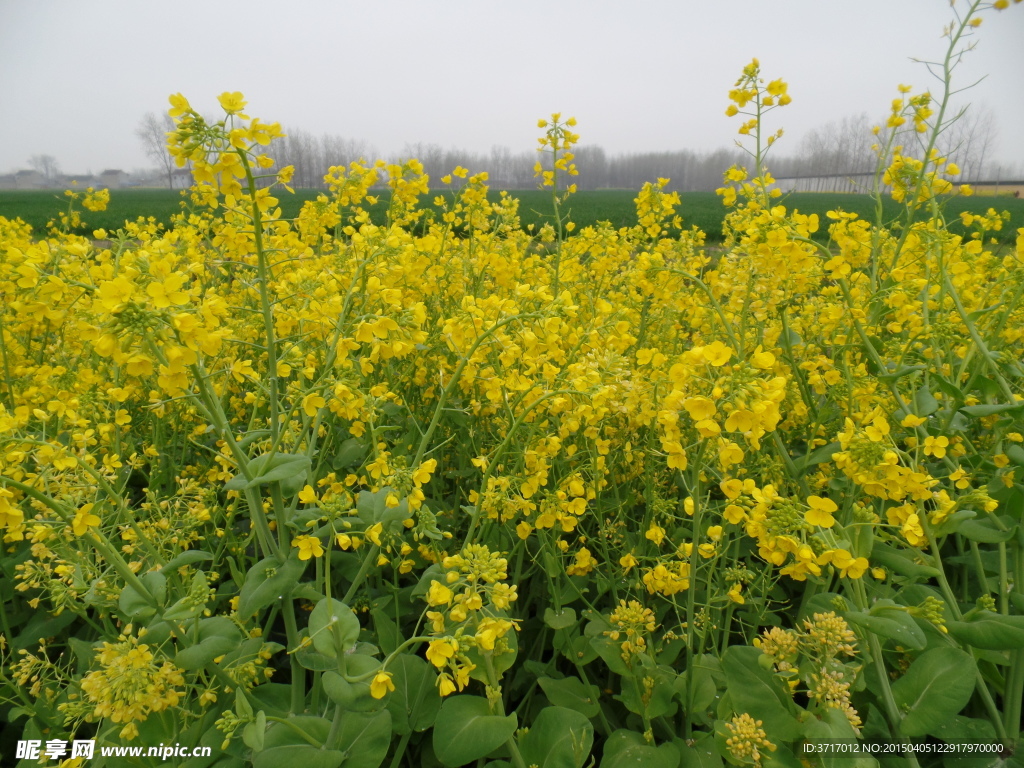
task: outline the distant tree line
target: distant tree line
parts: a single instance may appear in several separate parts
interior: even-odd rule
[[[738,147],[702,152],[686,149],[672,151],[608,154],[601,146],[578,146],[574,155],[579,174],[574,180],[580,190],[613,188],[637,189],[645,182],[671,178],[670,189],[682,191],[712,190],[722,185],[722,173],[733,164],[750,167],[751,157]],[[878,162],[872,144],[885,141],[885,134],[873,135],[872,127],[885,121],[871,121],[865,112],[825,124],[808,132],[790,152],[776,151],[768,155],[768,168],[775,178],[870,173]],[[530,189],[536,186],[534,167],[540,155],[532,150],[516,152],[506,146],[493,146],[489,152],[474,152],[432,143],[415,143],[404,146],[401,152],[387,158],[390,163],[416,157],[422,164],[432,186],[441,187],[440,179],[459,165],[473,172],[487,171],[492,189]],[[330,134],[316,135],[303,130],[285,127],[286,137],[275,142],[272,153],[277,167],[294,166],[293,186],[304,188],[324,188],[323,177],[331,166],[347,165],[356,160],[372,162],[379,154],[370,143]],[[960,166],[962,180],[979,179],[987,175],[1005,178],[1024,173],[1019,167],[1001,166],[991,162],[996,138],[994,114],[984,107],[966,113],[943,133],[940,150]],[[161,172],[170,177],[171,167],[160,144],[170,122],[150,114],[145,117],[137,133],[150,157],[161,164]],[[904,154],[920,155],[921,147],[905,146]]]

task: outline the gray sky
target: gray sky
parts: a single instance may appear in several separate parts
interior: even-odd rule
[[[766,79],[787,79],[794,102],[769,117],[787,130],[778,152],[796,152],[800,137],[814,126],[852,114],[884,115],[899,83],[934,89],[934,80],[909,57],[937,59],[946,47],[941,34],[952,13],[947,0],[650,0],[633,4],[622,0],[292,0],[176,0],[167,4],[141,0],[0,0],[0,173],[25,168],[31,154],[52,154],[66,173],[148,166],[133,130],[145,112],[166,110],[168,94],[181,91],[200,112],[213,113],[219,92],[241,90],[249,100],[248,114],[309,131],[366,140],[382,153],[396,153],[408,142],[430,142],[484,152],[496,144],[518,151],[536,147],[537,119],[555,111],[577,116],[581,144],[601,145],[610,153],[690,148],[702,150],[731,145],[740,118],[726,118],[727,92],[746,63],[757,55]],[[991,108],[998,120],[997,158],[1013,163],[1024,163],[1024,78],[1024,5],[989,15],[976,34],[977,49],[966,58],[958,82],[962,85],[988,75],[966,98]]]

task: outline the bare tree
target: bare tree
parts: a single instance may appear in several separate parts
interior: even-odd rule
[[[961,111],[955,120],[943,130],[939,143],[940,149],[960,168],[961,174],[960,178],[966,181],[982,179],[988,172],[987,163],[996,143],[997,132],[995,115],[988,106],[973,106]]]
[[[44,178],[48,185],[55,183],[60,173],[60,168],[55,158],[50,155],[35,155],[28,159],[29,167],[36,171]]]
[[[136,130],[136,135],[142,143],[145,154],[158,166],[162,174],[166,174],[168,188],[173,188],[173,173],[175,169],[175,163],[167,149],[167,134],[173,131],[175,127],[173,119],[165,113],[157,114],[149,112],[141,120]]]
[[[840,121],[833,121],[812,130],[802,140],[799,151],[800,161],[797,173],[801,175],[822,175],[870,172],[874,168],[875,158],[870,146],[875,142],[867,113],[845,117]]]

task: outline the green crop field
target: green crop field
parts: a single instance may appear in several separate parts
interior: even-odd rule
[[[139,190],[112,190],[109,208],[100,213],[83,212],[87,233],[99,228],[115,231],[127,220],[152,217],[166,225],[172,215],[182,210],[183,193],[169,190],[143,189]],[[580,191],[572,196],[564,209],[579,229],[606,220],[616,228],[636,225],[635,203],[636,192],[629,190]],[[46,223],[67,206],[67,200],[56,190],[0,191],[0,216],[23,219],[38,232],[44,231]],[[822,228],[816,237],[824,239],[827,226],[826,211],[841,209],[869,219],[874,217],[874,201],[867,195],[807,192],[791,194],[780,199],[780,203],[806,214],[817,213],[822,220]],[[687,228],[695,225],[707,234],[709,243],[720,240],[725,209],[717,195],[711,192],[682,192],[678,212]],[[957,220],[961,211],[983,213],[989,208],[1009,212],[1010,218],[1002,233],[1005,239],[1024,225],[1024,200],[1005,197],[955,197],[946,202],[946,215],[953,231],[963,232]],[[517,190],[510,193],[520,200],[520,215],[523,225],[540,224],[550,219],[551,197],[549,190]],[[280,194],[280,203],[285,217],[294,217],[306,201],[314,199],[321,192],[299,188],[294,195]],[[883,214],[887,221],[896,218],[902,206],[886,198]],[[370,210],[375,221],[382,220],[387,204],[386,192]],[[433,192],[422,200],[430,208],[437,193]],[[497,199],[499,193],[492,190],[491,199]]]

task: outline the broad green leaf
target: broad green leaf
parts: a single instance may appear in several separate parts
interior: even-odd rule
[[[949,722],[965,707],[974,691],[977,668],[974,658],[969,654],[956,648],[943,646],[925,652],[914,661],[908,670],[892,687],[893,696],[903,716],[900,726],[901,735],[908,737],[920,737]]]
[[[309,634],[314,647],[323,655],[334,658],[355,646],[360,630],[360,623],[352,610],[342,602],[333,598],[323,598],[314,608],[310,615],[309,624]]]
[[[438,712],[433,731],[433,744],[435,755],[444,765],[456,768],[486,756],[507,741],[516,730],[518,723],[515,713],[504,717],[491,714],[487,699],[478,696],[458,695],[446,699]]]
[[[342,442],[337,451],[332,461],[332,468],[337,471],[353,467],[359,464],[366,455],[369,449],[369,444],[356,438],[349,438]]]
[[[369,714],[354,712],[346,712],[342,718],[338,744],[344,755],[346,763],[354,768],[377,768],[384,760],[390,745],[392,729],[391,716],[385,708],[375,713]]]
[[[248,618],[274,601],[288,596],[305,570],[308,561],[298,560],[297,552],[293,550],[284,564],[274,555],[259,562],[249,570],[241,589],[238,610],[240,617]]]
[[[653,685],[647,696],[646,686],[637,686],[637,678],[625,677],[621,678],[621,693],[616,698],[623,702],[630,711],[640,715],[646,714],[648,718],[653,718],[673,715],[678,708],[674,698],[677,675],[670,667],[658,666],[659,667],[645,669],[642,674],[644,680],[653,680]]]
[[[554,706],[542,709],[519,744],[520,751],[527,765],[535,765],[539,768],[581,768],[590,756],[594,738],[594,729],[589,719],[579,712],[568,708]]]
[[[338,663],[337,659],[326,656],[313,648],[308,647],[301,647],[293,653],[299,664],[305,669],[313,671],[325,671],[338,669]],[[299,636],[300,642],[308,636],[308,631],[302,631]]]
[[[205,610],[205,600],[201,601],[196,600],[194,596],[201,595],[206,596],[208,589],[208,583],[204,571],[198,571],[193,575],[190,591],[162,613],[162,618],[169,621],[179,622],[196,617]]]
[[[304,716],[294,716],[289,718],[289,723],[296,728],[280,723],[275,723],[266,732],[264,739],[264,750],[254,757],[253,768],[338,768],[345,759],[345,754],[337,750],[324,750],[309,743],[299,732],[304,733],[316,743],[322,744],[326,741],[331,725],[330,721],[322,717]]]
[[[901,645],[914,650],[920,650],[925,648],[927,644],[927,639],[923,631],[914,620],[906,611],[899,608],[888,608],[876,606],[868,613],[863,613],[856,611],[849,611],[844,614],[845,619],[851,624],[858,626],[878,636],[896,641]]]
[[[373,699],[370,693],[370,680],[352,683],[335,671],[324,671],[321,681],[324,691],[332,701],[349,711],[365,712],[379,709],[383,702]]]
[[[388,666],[395,689],[387,699],[387,707],[392,715],[393,728],[398,735],[404,735],[412,731],[419,732],[424,731],[433,725],[442,702],[436,685],[437,675],[430,664],[421,658],[410,654],[400,654]]]
[[[22,631],[12,640],[11,645],[16,649],[26,649],[37,644],[41,639],[55,636],[77,618],[75,613],[71,611],[65,611],[55,617],[45,611],[34,614]]]
[[[684,743],[675,742],[681,756],[680,768],[721,768],[724,764],[717,751],[714,738],[711,734],[703,733],[695,736],[691,743]]]
[[[950,535],[956,533],[964,523],[977,517],[978,513],[974,510],[968,509],[959,509],[949,516],[933,529],[934,536],[938,537]]]
[[[257,713],[255,721],[248,723],[243,730],[243,742],[256,752],[262,751],[264,747],[266,731],[266,713],[261,710]]]
[[[237,647],[237,640],[231,639],[221,636],[212,636],[178,652],[175,656],[174,661],[175,665],[187,671],[197,671],[203,668],[217,657],[226,655]]]
[[[717,694],[717,689],[710,670],[698,662],[684,673],[679,676],[674,687],[685,711],[696,713],[708,710],[714,702]]]
[[[890,382],[894,382],[901,378],[926,369],[925,365],[905,365],[894,369],[892,362],[886,365],[889,372],[883,374],[879,374],[879,378]]]
[[[1016,534],[1016,526],[1011,526],[1004,530],[999,530],[989,519],[972,519],[964,522],[959,526],[958,533],[971,540],[983,543],[998,543],[1008,541]]]
[[[565,607],[556,613],[552,608],[548,607],[544,613],[544,622],[551,628],[556,630],[569,628],[575,624],[577,619],[575,610],[570,607]]]
[[[600,693],[597,687],[593,685],[585,685],[578,677],[568,677],[561,679],[555,679],[547,677],[539,677],[538,683],[551,703],[557,706],[572,709],[588,717],[596,717],[600,710]]]
[[[388,612],[379,608],[370,611],[376,633],[377,641],[385,654],[389,654],[395,651],[404,640],[395,621]]]
[[[932,373],[929,379],[936,384],[943,393],[956,402],[960,403],[964,402],[965,397],[961,389],[956,386],[946,379],[939,375]]]
[[[914,399],[914,404],[916,412],[918,416],[927,416],[933,413],[939,409],[939,404],[938,402],[927,387],[922,386],[915,394]]]
[[[1019,466],[1024,466],[1024,448],[1017,444],[1011,443],[1007,445],[1004,444],[1003,452],[1011,461]]]
[[[225,483],[225,490],[243,490],[276,482],[280,482],[282,493],[287,497],[294,496],[303,487],[307,473],[311,465],[311,459],[304,455],[296,455],[284,453],[273,453],[259,456],[251,459],[248,466],[253,478],[248,481],[241,472]]]
[[[989,720],[972,718],[960,716],[956,716],[931,735],[948,743],[966,743],[992,741],[996,741],[996,734],[994,726]]]
[[[791,741],[798,738],[801,728],[793,713],[795,708],[789,693],[783,689],[783,684],[759,663],[759,658],[763,655],[759,649],[746,646],[731,646],[727,650],[722,660],[728,691],[736,712],[749,714],[757,720],[762,720],[764,729],[773,742]]]
[[[324,750],[308,744],[296,744],[265,749],[257,754],[253,762],[253,768],[339,768],[345,760],[345,753],[337,750]]]
[[[912,578],[927,579],[939,577],[940,573],[935,567],[915,563],[908,554],[887,545],[876,542],[872,552],[872,563],[882,566],[898,573]]]
[[[833,454],[841,450],[841,444],[837,441],[814,449],[806,458],[802,465],[801,474],[808,472],[817,465],[826,462],[831,461]]]
[[[654,747],[647,744],[640,733],[621,729],[612,733],[605,742],[602,760],[599,766],[603,768],[678,768],[680,761],[679,751],[674,744],[667,743]]]
[[[161,572],[165,574],[169,574],[181,567],[199,562],[214,560],[214,554],[201,550],[187,550],[173,558],[161,568]]]
[[[1018,409],[1024,407],[1024,401],[1015,403],[989,404],[984,404],[960,407],[960,411],[965,414],[975,418],[979,418],[995,414]]]
[[[610,670],[616,674],[629,677],[632,674],[622,657],[622,653],[621,642],[619,642],[607,637],[592,637],[589,642],[591,646],[607,665]]]
[[[143,619],[153,616],[157,610],[149,603],[143,595],[128,583],[122,590],[119,596],[118,607],[127,617],[135,619]],[[162,604],[166,596],[166,578],[160,571],[156,571],[143,574],[140,578],[141,582],[158,604]]]
[[[1024,616],[1016,615],[1003,615],[988,611],[983,611],[970,617],[965,621],[948,621],[947,627],[951,635],[961,642],[979,649],[990,650],[1012,650],[1024,648]]]

